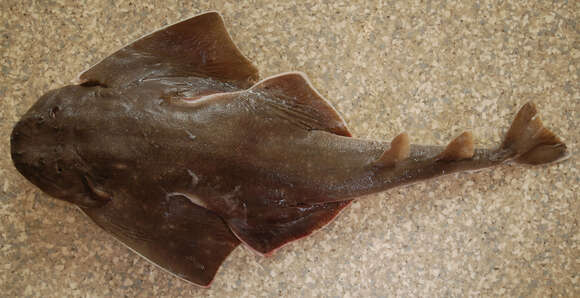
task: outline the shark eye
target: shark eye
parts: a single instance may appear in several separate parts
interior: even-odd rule
[[[55,162],[54,166],[57,173],[58,174],[60,175],[61,173],[62,175],[63,169],[60,163],[61,162],[56,161],[58,162]]]
[[[58,106],[56,106],[52,107],[49,111],[49,114],[50,118],[54,119],[56,116],[56,115],[60,109]]]
[[[45,118],[41,115],[40,115],[35,118],[36,120],[36,124],[37,126],[41,126],[44,125],[45,121]]]
[[[83,183],[87,189],[91,192],[93,198],[99,201],[103,202],[107,202],[111,200],[112,199],[112,195],[104,190],[93,182],[87,175],[83,175],[82,178]]]

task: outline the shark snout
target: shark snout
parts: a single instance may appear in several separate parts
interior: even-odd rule
[[[25,153],[25,146],[23,143],[23,139],[25,136],[22,130],[22,120],[15,125],[12,131],[10,139],[11,152],[11,156],[14,163],[18,169],[18,165],[22,164]]]

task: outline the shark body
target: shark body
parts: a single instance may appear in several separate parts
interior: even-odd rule
[[[459,171],[471,171],[513,161],[525,164],[546,164],[564,159],[568,154],[565,144],[541,124],[533,103],[523,105],[501,144],[495,149],[476,149],[470,132],[463,133],[444,147],[412,145],[404,132],[388,142],[353,138],[336,110],[314,88],[303,73],[291,72],[259,80],[258,71],[234,45],[219,14],[211,12],[196,16],[143,37],[106,58],[81,75],[79,83],[48,92],[37,101],[15,126],[11,138],[12,160],[21,174],[49,195],[75,204],[97,224],[140,255],[164,269],[197,285],[208,287],[225,258],[242,242],[260,254],[268,255],[285,244],[308,235],[325,225],[353,200],[361,196]]]

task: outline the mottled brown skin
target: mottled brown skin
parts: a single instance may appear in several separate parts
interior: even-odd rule
[[[540,124],[533,104],[525,105],[516,118],[503,144],[496,150],[474,149],[471,134],[463,134],[446,147],[410,145],[405,134],[396,138],[392,143],[352,138],[340,116],[312,87],[301,73],[289,73],[267,79],[254,85],[258,79],[257,70],[239,52],[232,43],[218,14],[207,13],[182,22],[152,34],[120,50],[81,75],[81,83],[52,91],[41,97],[16,125],[11,138],[12,158],[17,169],[28,179],[49,195],[75,204],[100,226],[132,249],[161,267],[193,283],[204,286],[209,285],[221,263],[241,241],[262,254],[269,254],[284,244],[308,235],[326,224],[356,197],[454,172],[484,168],[510,160],[531,164],[538,164],[561,160],[567,154],[565,145]]]

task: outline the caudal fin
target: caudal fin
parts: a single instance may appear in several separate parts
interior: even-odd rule
[[[529,102],[524,105],[517,114],[500,147],[500,151],[506,152],[510,152],[515,160],[520,163],[535,165],[554,162],[565,159],[568,155],[567,147],[560,139],[549,130],[544,127],[537,113],[537,109],[533,103]]]

